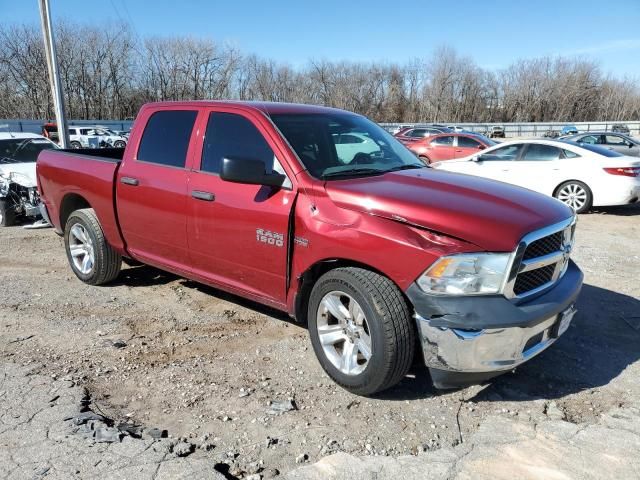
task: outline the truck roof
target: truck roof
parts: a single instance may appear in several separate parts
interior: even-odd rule
[[[259,101],[214,100],[199,100],[195,101],[174,101],[156,102],[145,104],[143,108],[171,107],[208,106],[226,106],[243,107],[249,110],[259,111],[268,115],[273,114],[307,114],[330,113],[344,113],[354,115],[354,113],[339,109],[328,107],[314,105],[290,103]]]

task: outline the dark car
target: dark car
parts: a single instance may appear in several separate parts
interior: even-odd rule
[[[579,144],[588,144],[599,145],[627,156],[640,157],[640,142],[633,138],[620,133],[604,132],[589,132],[584,134],[573,135],[566,138],[568,140],[573,141]]]
[[[550,138],[554,139],[559,137],[560,136],[560,132],[556,130],[550,129],[546,131],[545,131],[543,135],[544,138]]]
[[[397,132],[394,137],[402,142],[410,142],[434,135],[445,133],[452,133],[453,130],[447,127],[441,126],[432,126],[427,126],[407,127]]]
[[[611,131],[617,133],[621,133],[626,135],[630,135],[630,131],[627,125],[621,124],[615,124],[611,126]]]

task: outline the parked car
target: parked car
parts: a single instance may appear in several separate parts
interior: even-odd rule
[[[101,140],[96,134],[93,128],[87,127],[72,126],[68,128],[69,140],[69,146],[74,149],[87,148],[99,148]]]
[[[343,164],[349,164],[354,160],[355,156],[361,153],[372,154],[380,150],[380,146],[370,137],[360,133],[349,132],[345,133],[337,133],[333,134],[333,143],[334,143],[338,158]]]
[[[456,133],[454,134],[444,133],[428,137],[406,144],[407,148],[414,152],[424,163],[429,164],[433,162],[464,158],[496,144],[497,143],[481,135]]]
[[[30,218],[37,219],[40,215],[40,202],[36,182],[36,160],[39,153],[46,149],[56,149],[57,145],[40,135],[28,133],[20,133],[0,132],[0,226],[4,227],[13,225],[23,218]]]
[[[565,125],[561,130],[561,136],[571,135],[579,133],[578,132],[578,130],[576,126],[572,125]]]
[[[490,126],[488,130],[488,132],[487,136],[490,138],[505,138],[505,130],[503,126]]]
[[[619,133],[627,135],[630,135],[630,131],[627,125],[621,124],[616,124],[612,125],[611,130],[613,132]]]
[[[560,137],[560,132],[556,130],[550,129],[548,129],[548,130],[544,132],[543,137],[546,138],[556,139],[556,138]]]
[[[127,150],[105,149],[82,153],[45,151],[38,157],[38,179],[46,209],[57,233],[62,235],[71,269],[80,280],[92,286],[107,283],[118,277],[123,257],[152,265],[279,309],[308,326],[312,346],[325,372],[342,387],[361,395],[373,394],[400,382],[414,361],[414,347],[418,345],[436,387],[459,387],[507,372],[547,348],[567,329],[575,312],[574,305],[582,284],[582,273],[569,258],[575,230],[575,214],[563,204],[537,193],[498,182],[429,169],[378,125],[357,114],[324,107],[270,103],[203,101],[146,104],[137,116]],[[342,135],[354,133],[372,139],[379,147],[374,153],[363,149],[346,165],[336,152],[335,142]]]
[[[454,132],[447,127],[441,126],[421,126],[419,127],[409,127],[401,130],[397,132],[394,136],[402,142],[411,142],[428,136],[435,135],[442,133],[449,133]]]
[[[101,145],[99,145],[103,147],[122,148],[126,148],[127,138],[105,127],[99,126],[95,126],[90,128],[94,129],[88,134],[97,136],[100,140]]]
[[[592,206],[622,205],[638,202],[640,198],[640,161],[636,158],[629,157],[597,145],[567,141],[538,140],[503,143],[461,160],[434,164],[434,168],[484,177],[517,185],[552,196],[565,203],[579,213],[587,212]]]
[[[581,144],[601,145],[601,146],[628,156],[640,157],[640,142],[637,140],[626,135],[607,132],[590,132],[566,137],[566,139]]]

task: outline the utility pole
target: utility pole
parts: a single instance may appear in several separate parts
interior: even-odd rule
[[[44,38],[45,52],[53,100],[60,145],[64,148],[69,148],[68,129],[64,109],[64,98],[62,92],[55,45],[50,13],[49,0],[39,0],[43,37]]]

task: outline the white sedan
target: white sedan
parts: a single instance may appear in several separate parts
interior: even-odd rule
[[[579,144],[568,141],[542,140],[526,140],[500,143],[477,154],[458,160],[438,162],[430,165],[435,168],[483,177],[517,185],[552,196],[570,206],[578,213],[584,212],[595,206],[623,205],[640,201],[640,161],[636,158],[625,156],[619,153],[594,145]]]

